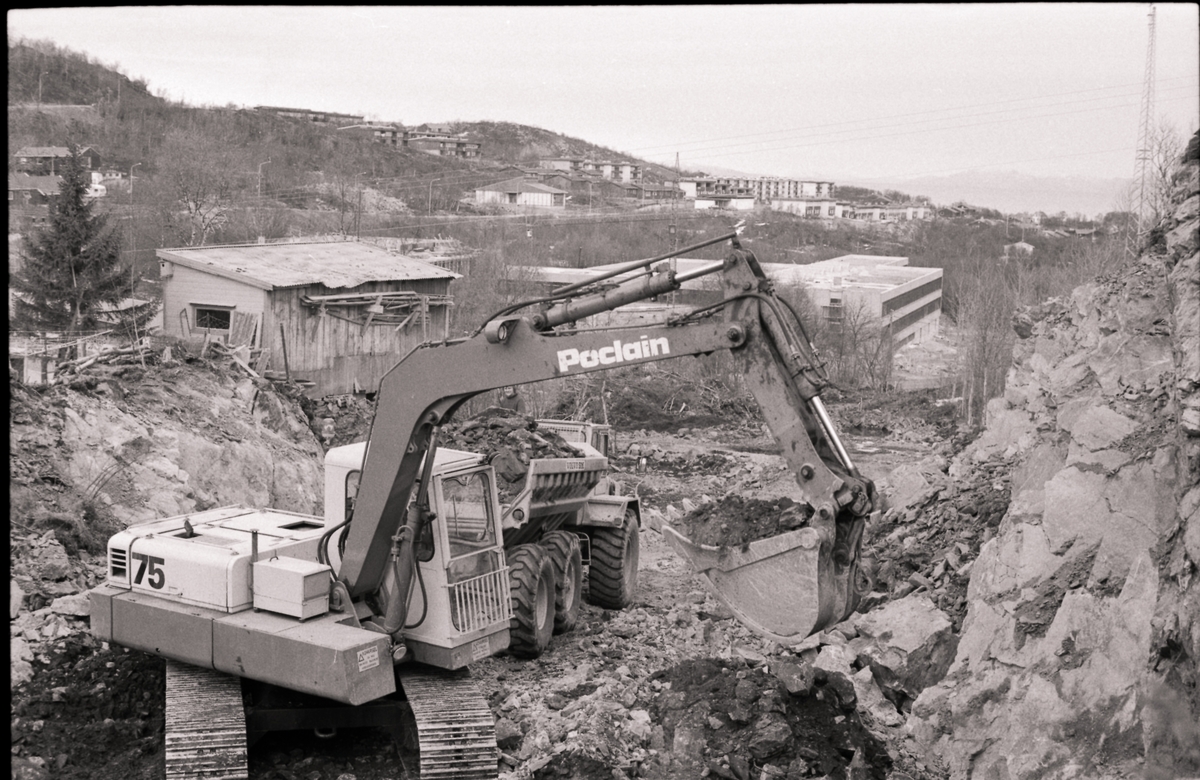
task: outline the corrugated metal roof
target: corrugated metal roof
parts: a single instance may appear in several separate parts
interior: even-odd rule
[[[8,189],[13,190],[37,190],[45,194],[58,194],[63,177],[57,176],[33,176],[21,173],[8,175]]]
[[[563,190],[537,183],[523,178],[516,178],[477,188],[480,191],[519,192],[528,192],[562,194],[568,194]]]
[[[25,147],[19,150],[15,156],[20,157],[68,157],[70,153],[68,147],[53,147]],[[88,151],[92,151],[92,147],[88,146],[78,147],[81,154]]]
[[[460,274],[410,257],[394,254],[372,245],[348,241],[335,242],[264,244],[161,249],[156,252],[159,258],[193,269],[237,280],[267,290],[322,284],[330,288],[351,288],[370,282],[461,278]]]

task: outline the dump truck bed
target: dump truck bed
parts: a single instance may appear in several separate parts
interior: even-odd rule
[[[512,502],[503,507],[502,523],[505,547],[537,540],[542,531],[554,530],[587,504],[591,491],[607,472],[609,459],[603,457],[534,459],[530,462],[524,488]]]

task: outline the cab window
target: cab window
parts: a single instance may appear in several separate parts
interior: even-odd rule
[[[346,475],[345,486],[345,507],[343,519],[350,518],[352,515],[356,500],[361,476],[361,471],[351,471]]]
[[[496,545],[488,476],[484,471],[442,479],[442,519],[445,525],[451,558],[462,556]]]
[[[442,479],[442,504],[441,519],[446,530],[450,560],[447,566],[447,579],[450,584],[461,582],[498,570],[500,561],[492,510],[490,483],[486,472],[475,472]]]

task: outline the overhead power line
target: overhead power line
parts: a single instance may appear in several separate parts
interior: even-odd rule
[[[1131,96],[1139,93],[1140,84],[1124,84],[1111,87],[1104,87],[1043,95],[1037,95],[1000,101],[992,101],[869,118],[813,124],[784,129],[669,143],[633,148],[629,152],[651,152],[655,150],[692,152],[697,150],[686,148],[698,144],[706,144],[772,135],[800,133],[804,131],[880,122],[919,116],[937,115],[926,121],[937,121],[964,117],[940,116],[974,108],[985,108],[1065,97],[1077,98],[1081,95],[1094,92],[1135,89],[1134,92],[1088,98],[1083,100],[1095,100]],[[1189,76],[1163,80],[1175,82],[1185,80],[1186,84],[1174,88],[1191,89],[1194,95],[1196,78]],[[1028,106],[1029,109],[1050,107],[1046,106]]]

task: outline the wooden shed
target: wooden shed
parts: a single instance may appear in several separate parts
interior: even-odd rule
[[[193,247],[158,250],[163,287],[164,333],[186,339],[217,338],[232,346],[248,346],[259,356],[256,365],[314,383],[306,392],[313,398],[353,392],[374,392],[383,374],[419,343],[448,338],[449,283],[460,274],[373,245],[350,241]]]

